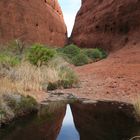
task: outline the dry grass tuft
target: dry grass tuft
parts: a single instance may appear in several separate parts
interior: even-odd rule
[[[66,85],[67,88],[69,84],[70,86],[77,81],[77,77],[75,76],[73,71],[68,67],[68,63],[64,61],[65,60],[60,57],[56,57],[48,62],[48,64],[40,67],[33,65],[26,61],[22,61],[19,65],[15,67],[12,67],[8,70],[6,72],[5,69],[0,69],[0,76],[2,76],[2,78],[0,78],[0,91],[4,93],[19,93],[25,95],[30,95],[36,98],[37,98],[38,95],[36,95],[44,90],[45,89],[46,91],[49,84],[50,83],[56,83],[62,81],[63,81],[62,85],[60,86]]]
[[[38,91],[42,90],[42,84],[47,81],[47,75],[44,68],[40,67],[38,67],[34,66],[27,62],[22,62],[19,66],[13,69],[12,73],[10,73],[10,79],[12,79],[15,83],[15,84],[17,87],[19,91],[29,91],[33,90],[34,91]]]
[[[60,73],[63,67],[67,67],[68,65],[68,63],[61,57],[56,57],[54,58],[48,62],[46,73],[47,73],[47,79],[48,83],[54,83],[60,80],[61,80]]]
[[[0,78],[0,95],[2,95],[6,93],[8,94],[12,93],[16,93],[17,91],[16,85],[10,80],[12,79],[9,79],[6,77],[2,78]]]

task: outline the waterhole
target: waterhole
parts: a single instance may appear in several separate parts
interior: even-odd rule
[[[95,102],[83,101],[79,101],[74,103],[69,104],[62,102],[52,102],[48,104],[41,106],[39,112],[36,114],[31,115],[27,117],[21,118],[0,129],[0,140],[128,140],[135,136],[140,135],[140,126],[137,122],[134,116],[133,112],[133,108],[131,105],[122,103],[114,102]]]

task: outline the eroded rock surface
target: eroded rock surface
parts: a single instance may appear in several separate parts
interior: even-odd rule
[[[63,18],[62,12],[57,0],[34,0],[36,1],[28,0],[12,0],[8,1],[4,0],[1,0],[0,3],[0,43],[5,43],[15,39],[19,39],[26,42],[30,43],[39,42],[37,43],[42,43],[50,45],[63,46],[66,42],[67,37],[66,36],[67,33],[65,24]]]
[[[108,50],[115,50],[124,47],[127,43],[132,42],[135,44],[140,41],[140,37],[139,39],[140,33],[140,1],[138,0],[82,0],[82,6],[77,15],[76,20],[72,34],[71,41],[75,43],[81,47],[101,47]]]

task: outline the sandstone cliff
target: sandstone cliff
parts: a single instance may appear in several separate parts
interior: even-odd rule
[[[138,0],[82,0],[82,6],[80,10],[77,15],[76,20],[72,34],[71,40],[74,44],[75,43],[81,47],[101,47],[110,50],[115,50],[120,48],[124,46],[129,42],[133,42],[133,44],[135,44],[140,41],[140,37],[139,39],[140,33],[140,1]]]
[[[11,0],[9,1],[5,0],[1,0],[0,3],[0,43],[3,43],[8,42],[15,39],[19,39],[26,42],[31,43],[37,42],[40,43],[45,43],[43,44],[62,46],[66,43],[67,35],[66,27],[64,22],[62,12],[57,0],[34,0],[36,1],[30,0]]]

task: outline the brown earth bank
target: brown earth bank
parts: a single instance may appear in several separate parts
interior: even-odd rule
[[[132,102],[139,96],[140,96],[140,49],[140,43],[136,45],[132,43],[131,43],[124,48],[123,48],[115,52],[110,54],[107,59],[94,63],[78,67],[73,67],[73,68],[77,73],[79,76],[80,80],[80,84],[78,88],[67,89],[63,90],[57,90],[53,92],[56,92],[72,93],[75,95],[79,97],[91,99],[96,100],[111,100],[127,102]]]
[[[31,43],[36,43],[34,42],[46,44],[54,46],[64,46],[67,40],[67,33],[65,24],[63,18],[62,12],[57,0],[42,0],[38,1],[38,0],[33,1],[31,0],[12,0],[8,1],[4,0],[1,0],[0,3],[0,43],[6,43],[13,40],[18,39],[19,39],[24,42]]]
[[[140,30],[140,1],[138,0],[82,0],[82,5],[77,15],[74,27],[71,38],[71,41],[81,47],[101,47],[108,50],[116,50],[125,46],[129,41],[133,41],[135,43],[139,42]]]

